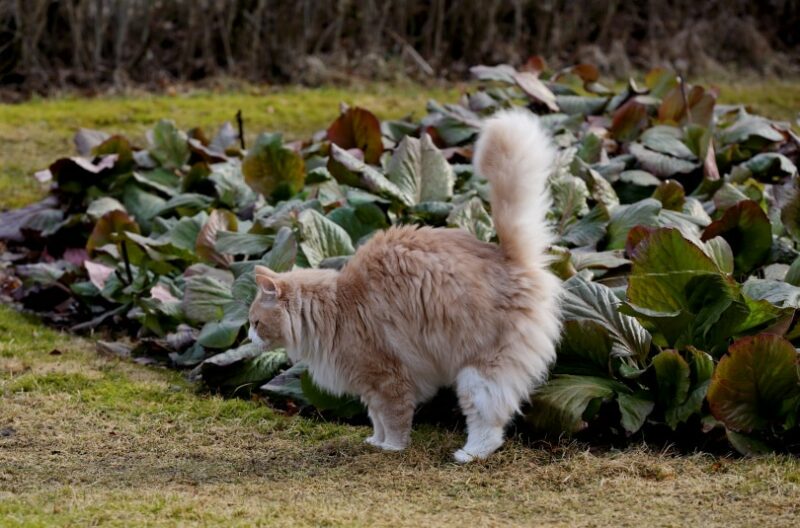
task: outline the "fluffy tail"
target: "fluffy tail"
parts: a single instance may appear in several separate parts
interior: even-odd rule
[[[510,261],[529,269],[543,269],[549,262],[547,250],[555,237],[546,220],[546,214],[552,202],[546,182],[554,166],[556,151],[549,135],[536,116],[524,109],[499,112],[485,122],[478,140],[474,157],[474,166],[490,181],[492,215],[502,248]]]

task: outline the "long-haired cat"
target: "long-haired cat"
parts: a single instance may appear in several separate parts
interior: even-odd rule
[[[365,441],[384,450],[401,450],[408,445],[415,407],[444,386],[454,386],[467,422],[468,442],[453,455],[459,463],[487,457],[503,444],[505,427],[535,386],[546,377],[560,331],[559,302],[561,282],[549,272],[547,250],[553,236],[544,217],[551,202],[546,184],[556,154],[550,139],[537,118],[525,110],[504,111],[485,121],[475,150],[474,165],[490,182],[492,214],[500,245],[481,242],[465,230],[409,226],[395,227],[377,234],[362,246],[341,271],[306,269],[277,274],[262,266],[255,269],[259,293],[250,310],[250,339],[267,347],[285,346],[292,361],[305,361],[316,384],[334,394],[358,394],[367,407],[375,432]]]

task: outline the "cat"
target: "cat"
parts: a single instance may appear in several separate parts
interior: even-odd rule
[[[504,429],[534,387],[546,378],[560,333],[560,309],[561,281],[549,271],[548,248],[554,238],[545,216],[551,203],[547,183],[555,159],[556,149],[539,119],[525,109],[501,112],[483,122],[474,156],[475,168],[490,181],[492,216],[500,245],[483,242],[462,229],[401,226],[377,233],[359,249],[341,271],[326,269],[300,269],[278,274],[260,265],[254,269],[259,291],[250,311],[250,340],[265,347],[285,347],[292,362],[305,361],[316,384],[334,394],[357,394],[366,406],[375,432],[365,441],[383,450],[402,450],[408,445],[415,407],[444,386],[454,386],[467,424],[467,443],[453,455],[457,463],[486,458],[504,443]]]

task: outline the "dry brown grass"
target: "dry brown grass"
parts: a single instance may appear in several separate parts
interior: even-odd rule
[[[450,463],[450,454],[464,440],[461,432],[423,426],[415,432],[410,450],[401,454],[379,453],[362,443],[368,428],[277,415],[261,404],[199,395],[176,374],[95,355],[92,343],[47,331],[5,308],[0,309],[0,430],[14,429],[11,436],[0,436],[0,526],[90,525],[135,526],[209,525],[244,526],[539,526],[793,526],[800,511],[800,463],[796,458],[728,459],[706,455],[680,456],[635,447],[619,452],[594,452],[575,444],[533,449],[513,440],[489,461],[464,467]],[[49,355],[57,343],[62,355]]]

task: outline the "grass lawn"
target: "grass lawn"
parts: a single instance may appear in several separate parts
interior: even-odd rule
[[[451,453],[463,442],[463,431],[423,426],[415,428],[410,449],[400,454],[379,453],[363,443],[369,429],[279,414],[258,403],[199,394],[176,372],[142,366],[97,354],[92,341],[61,334],[0,305],[0,526],[98,525],[139,526],[205,525],[348,526],[686,526],[795,526],[800,512],[800,459],[778,456],[755,459],[721,458],[703,454],[680,456],[635,446],[623,451],[594,451],[576,444],[531,448],[513,439],[489,461],[461,467],[450,462]],[[335,117],[339,100],[372,108],[381,117],[394,117],[413,111],[422,114],[427,97],[453,100],[458,91],[372,87],[356,90],[289,90],[256,95],[202,94],[185,97],[144,97],[34,101],[16,106],[0,106],[0,208],[23,205],[42,195],[28,174],[71,150],[71,134],[80,126],[123,132],[139,138],[159,117],[172,117],[183,127],[199,125],[210,129],[242,109],[251,135],[260,130],[283,130],[295,138],[324,126]],[[761,111],[790,120],[800,108],[799,84],[784,83],[773,86],[757,85],[736,92]]]

